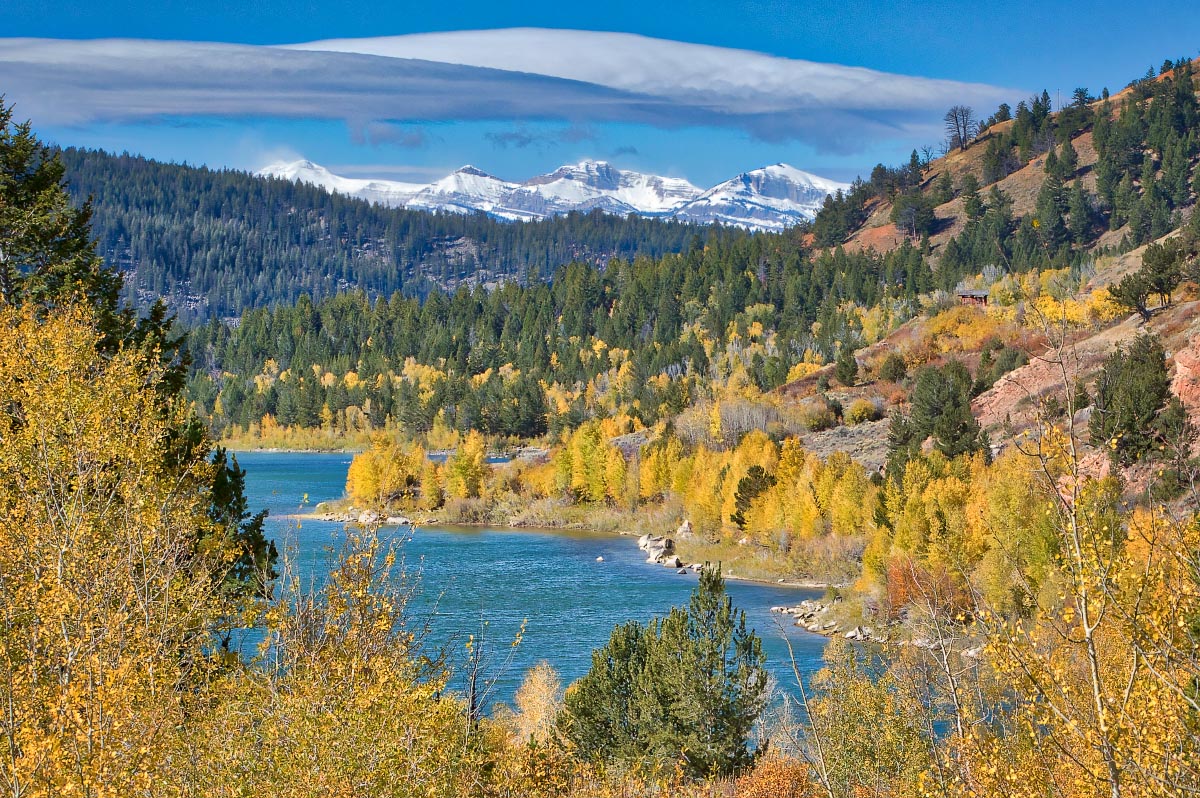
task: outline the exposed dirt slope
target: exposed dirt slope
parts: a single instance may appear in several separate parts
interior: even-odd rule
[[[965,173],[972,172],[979,179],[983,172],[982,162],[989,140],[1012,125],[1009,121],[993,127],[964,151],[956,151],[934,161],[925,172],[921,188],[928,192],[943,173],[949,172],[957,187]],[[873,249],[884,252],[901,246],[906,238],[889,220],[892,209],[891,201],[876,202],[865,224],[850,237],[845,246],[850,251]],[[1045,178],[1044,157],[1039,157],[995,184],[1013,200],[1013,212],[1017,217],[1034,212],[1038,194]],[[937,232],[929,238],[935,255],[953,237],[962,232],[966,221],[963,198],[958,197],[936,208]],[[1079,165],[1075,174],[1087,190],[1095,191],[1095,179],[1093,168],[1097,160],[1097,154],[1092,142],[1092,132],[1087,131],[1072,140],[1079,157]]]
[[[921,189],[929,192],[944,173],[950,173],[956,187],[969,171],[982,181],[984,158],[989,142],[998,135],[1010,130],[1015,121],[1010,120],[992,126],[964,150],[954,150],[931,162],[923,174]],[[906,238],[890,221],[892,202],[885,200],[875,200],[869,208],[869,216],[862,226],[849,237],[844,247],[853,251],[869,249],[884,252],[900,247]],[[1014,202],[1014,214],[1019,217],[1033,212],[1044,177],[1044,157],[1038,156],[1020,169],[996,183]],[[961,197],[936,207],[935,215],[938,220],[937,232],[929,238],[935,255],[939,253],[949,239],[962,231],[966,221]],[[1095,191],[1094,167],[1098,159],[1091,130],[1086,129],[1071,139],[1078,156],[1078,167],[1071,179],[1079,178],[1086,190]],[[1125,233],[1124,228],[1104,234],[1096,247],[1113,247],[1120,242]],[[1110,105],[1115,111],[1133,89],[1128,88],[1111,96]],[[980,194],[986,194],[992,184],[984,184]],[[1098,100],[1089,107],[1096,109],[1102,104]],[[1168,76],[1162,75],[1155,80],[1164,80]]]

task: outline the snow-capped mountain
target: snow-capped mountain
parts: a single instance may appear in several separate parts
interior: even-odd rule
[[[307,160],[274,163],[259,171],[259,176],[271,176],[314,185],[338,193],[393,207],[402,207],[417,194],[427,187],[426,185],[387,180],[346,178],[334,174],[324,167]]]
[[[715,222],[757,229],[780,230],[814,217],[828,194],[849,190],[849,185],[819,177],[784,164],[777,164],[746,172],[716,186],[674,212],[674,216],[680,220],[701,223]]]
[[[578,164],[561,167],[553,172],[527,180],[513,198],[514,203],[527,202],[534,207],[540,199],[548,212],[565,212],[571,210],[589,210],[596,208],[615,213],[667,214],[701,194],[703,190],[680,178],[667,178],[619,169],[604,161],[584,161]]]
[[[681,178],[670,178],[619,169],[604,161],[583,161],[519,183],[505,181],[468,165],[433,183],[424,185],[394,181],[344,178],[310,161],[275,163],[261,170],[258,174],[313,184],[343,194],[394,207],[457,213],[483,212],[507,220],[539,219],[574,211],[600,210],[623,215],[631,213],[705,224],[713,222],[759,230],[780,230],[814,216],[827,195],[850,187],[782,164],[746,172],[706,191]]]
[[[468,164],[449,175],[422,188],[404,204],[405,208],[436,211],[450,211],[458,213],[472,213],[477,211],[504,216],[506,197],[518,188],[518,184],[505,182]]]

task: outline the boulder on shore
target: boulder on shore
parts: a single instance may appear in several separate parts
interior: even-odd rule
[[[663,536],[659,536],[643,535],[639,540],[639,548],[648,552],[658,550],[664,553],[674,553],[674,543],[673,539]]]

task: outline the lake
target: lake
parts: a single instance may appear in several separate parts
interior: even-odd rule
[[[698,577],[648,563],[632,537],[574,531],[431,527],[384,529],[405,539],[401,552],[409,571],[420,571],[422,589],[417,611],[432,614],[434,642],[452,644],[456,661],[464,662],[466,636],[478,633],[486,620],[486,645],[504,659],[524,621],[526,631],[507,668],[500,672],[488,703],[508,702],[528,669],[544,659],[557,670],[565,684],[583,675],[590,666],[592,650],[606,643],[613,627],[630,620],[645,621],[668,612],[672,606],[686,604]],[[270,509],[266,530],[282,551],[289,546],[300,573],[319,579],[329,568],[331,547],[341,539],[342,524],[287,517],[310,511],[317,502],[341,498],[351,454],[243,452],[236,457],[246,471],[247,494],[251,510]],[[784,688],[795,688],[785,635],[792,644],[799,669],[806,675],[820,668],[825,639],[793,626],[779,627],[780,616],[770,614],[770,607],[820,596],[822,591],[728,580],[727,587],[736,607],[746,610],[748,623],[762,638],[770,669]],[[639,530],[661,534],[667,530]]]

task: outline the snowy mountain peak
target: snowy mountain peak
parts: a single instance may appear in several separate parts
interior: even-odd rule
[[[782,163],[743,173],[704,192],[701,196],[675,213],[678,218],[699,223],[716,222],[756,229],[779,230],[813,218],[828,194],[849,190],[849,185],[817,176]]]
[[[632,213],[705,224],[716,222],[758,230],[780,230],[814,217],[827,195],[850,187],[781,163],[748,171],[705,191],[682,178],[665,177],[621,169],[606,161],[587,159],[519,183],[505,181],[469,164],[426,186],[396,181],[346,178],[308,160],[276,163],[262,169],[258,174],[316,185],[332,191],[395,207],[457,213],[485,212],[498,218],[513,220],[539,219],[574,211],[600,210],[621,215]]]
[[[488,173],[472,165],[468,164],[463,166],[456,170],[453,174],[458,174],[481,177],[496,179]]]
[[[303,179],[307,176],[316,176],[333,178],[334,176],[328,169],[305,159],[291,162],[278,162],[265,167],[257,174],[265,176],[273,176],[288,179],[307,181]]]
[[[789,182],[798,185],[805,185],[831,193],[841,190],[845,191],[849,188],[849,184],[842,183],[818,176],[784,163],[778,163],[757,170],[753,170],[746,174],[753,175],[760,173],[771,179]]]

